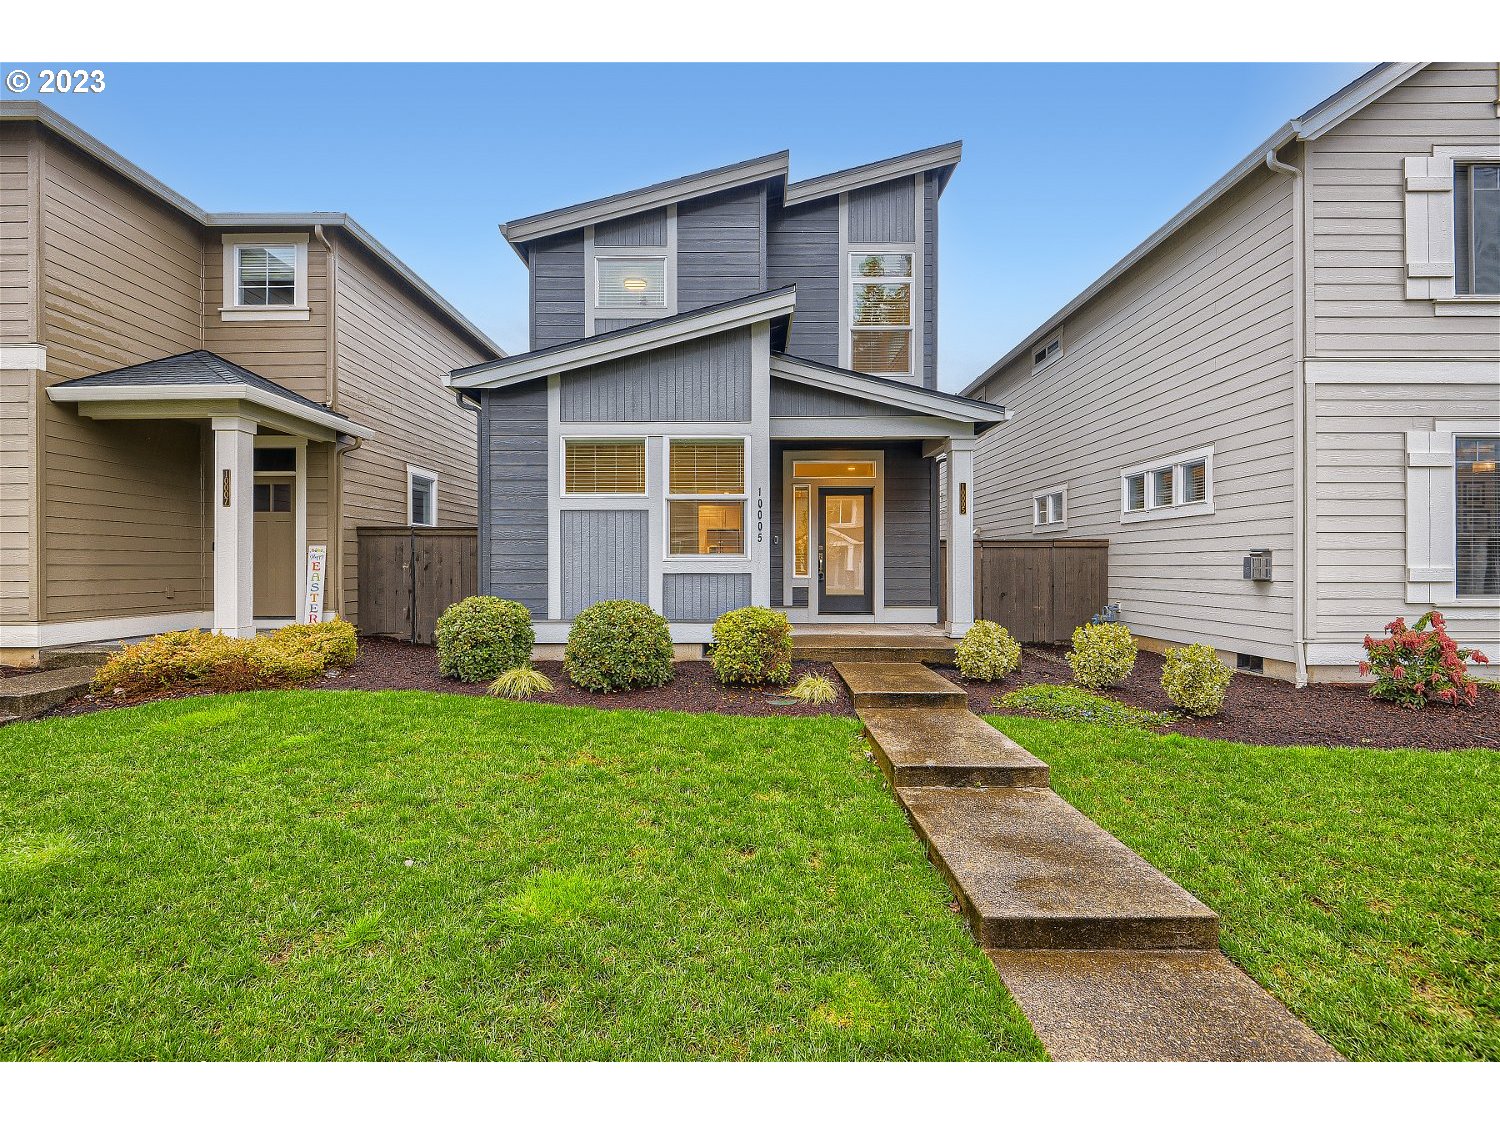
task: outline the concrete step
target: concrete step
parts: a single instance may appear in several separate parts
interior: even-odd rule
[[[833,663],[898,663],[902,662],[953,665],[956,641],[937,636],[909,635],[799,635],[793,634],[793,659]]]
[[[950,681],[920,664],[914,663],[868,662],[836,662],[833,668],[850,690],[856,711],[870,707],[927,707],[967,709],[967,694]]]
[[[47,670],[70,667],[84,667],[95,669],[103,665],[113,653],[119,651],[120,646],[74,646],[46,649],[41,652],[39,662],[40,669]]]
[[[0,679],[0,715],[15,718],[28,718],[33,717],[85,693],[95,671],[92,666],[59,668]]]
[[[1036,951],[992,950],[988,955],[1055,1061],[1334,1061],[1342,1057],[1222,954],[1192,951]]]
[[[1015,949],[1218,949],[1218,916],[1047,788],[901,788],[896,791],[919,834],[927,841],[931,858],[953,887],[981,947]]]
[[[894,787],[1049,786],[1049,766],[974,714],[950,708],[865,708],[858,712],[882,768]]]

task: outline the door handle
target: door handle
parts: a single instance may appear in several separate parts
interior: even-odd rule
[[[820,546],[818,550],[818,576],[820,581],[824,578],[825,572],[825,555],[824,548]]]

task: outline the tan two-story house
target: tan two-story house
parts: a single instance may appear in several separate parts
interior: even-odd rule
[[[41,649],[199,627],[236,635],[304,617],[310,565],[323,574],[322,617],[358,615],[357,527],[474,525],[476,517],[476,419],[442,383],[451,369],[502,357],[501,349],[344,213],[220,214],[207,213],[42,104],[0,103],[0,662],[31,665]]]

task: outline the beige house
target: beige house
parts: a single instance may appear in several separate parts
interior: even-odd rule
[[[1191,204],[1001,358],[964,392],[1011,407],[1014,420],[980,440],[976,457],[976,529],[979,536],[1102,537],[1110,540],[1110,596],[1144,646],[1211,643],[1231,665],[1299,681],[1354,676],[1363,637],[1396,616],[1443,610],[1455,636],[1500,658],[1500,120],[1500,63],[1383,64],[1279,130]]]
[[[501,357],[502,351],[345,214],[208,214],[43,105],[9,101],[0,109],[0,661],[29,665],[44,648],[202,626],[237,635],[302,616],[310,556],[326,556],[323,615],[357,616],[357,527],[368,525],[470,525],[476,521],[476,421],[442,383],[451,369]]]

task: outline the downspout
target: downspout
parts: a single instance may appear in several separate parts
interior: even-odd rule
[[[1295,685],[1300,688],[1308,684],[1306,625],[1307,526],[1306,453],[1306,323],[1306,235],[1302,172],[1298,167],[1279,161],[1274,146],[1265,152],[1265,165],[1272,173],[1290,176],[1293,202],[1293,368],[1292,372],[1294,409],[1293,426],[1294,450],[1293,475],[1293,623],[1295,666]]]
[[[330,467],[330,481],[332,524],[329,530],[332,541],[333,570],[336,580],[338,617],[345,617],[345,602],[344,490],[342,457],[362,446],[362,438],[340,438],[335,441]],[[326,346],[325,351],[327,408],[337,411],[338,397],[337,347],[339,261],[337,249],[327,236],[321,224],[315,224],[314,235],[324,248],[328,258]]]

